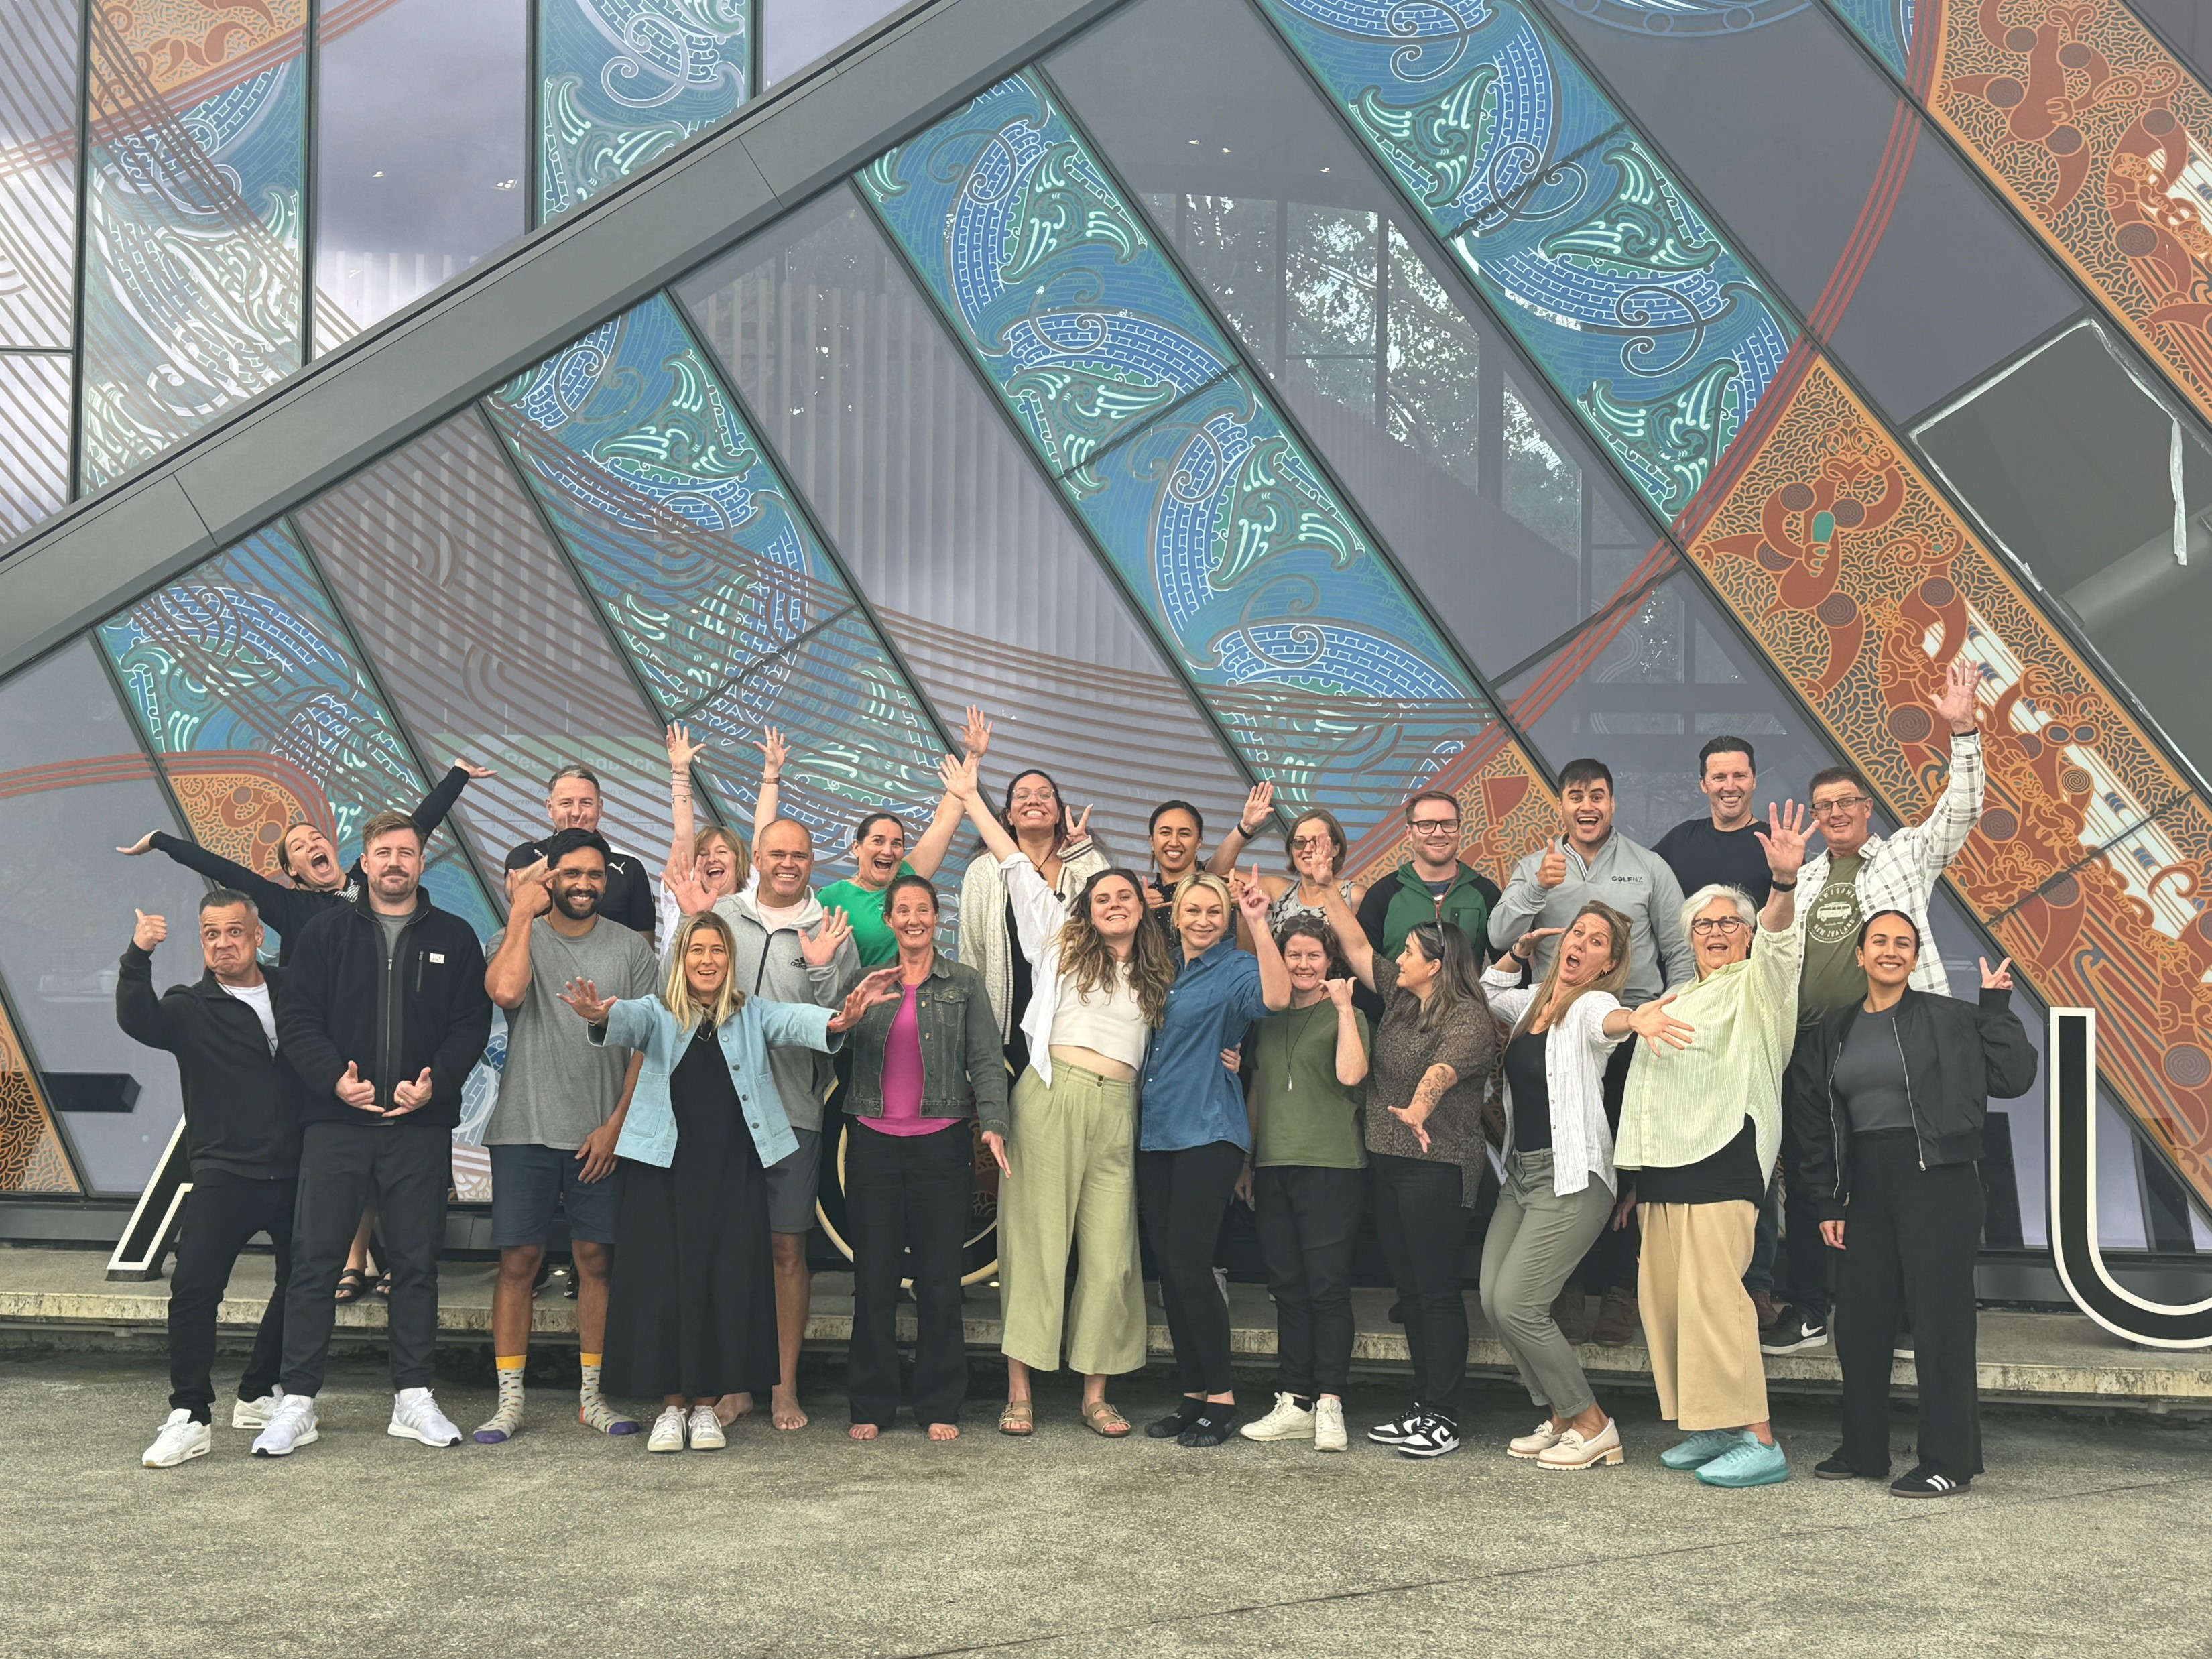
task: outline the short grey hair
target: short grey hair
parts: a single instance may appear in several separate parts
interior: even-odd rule
[[[1680,929],[1685,937],[1691,935],[1691,922],[1716,900],[1726,900],[1731,902],[1747,927],[1756,928],[1758,922],[1758,912],[1748,894],[1740,888],[1730,884],[1711,884],[1698,890],[1684,902],[1680,916]]]

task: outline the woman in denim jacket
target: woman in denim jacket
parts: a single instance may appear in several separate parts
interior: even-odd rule
[[[894,969],[869,975],[854,987],[840,1012],[749,998],[732,982],[732,940],[726,922],[710,910],[684,919],[671,950],[668,978],[659,997],[602,1000],[591,981],[570,983],[563,1000],[591,1024],[591,1042],[640,1050],[644,1061],[615,1147],[625,1170],[607,1324],[604,1388],[621,1396],[662,1395],[665,1406],[648,1437],[648,1451],[678,1451],[720,1448],[726,1438],[712,1405],[723,1394],[771,1389],[778,1374],[765,1170],[796,1146],[768,1066],[768,1048],[781,1044],[830,1052],[873,1004],[896,996]]]
[[[999,1032],[983,978],[974,967],[945,959],[934,947],[940,912],[936,892],[926,878],[905,874],[886,889],[884,917],[897,945],[897,996],[868,1011],[854,1034],[844,1157],[845,1189],[854,1260],[854,1323],[848,1364],[851,1437],[874,1440],[895,1418],[901,1392],[895,1324],[899,1279],[910,1273],[918,1324],[912,1400],[915,1418],[934,1442],[956,1439],[968,1368],[961,1308],[963,1259],[972,1207],[978,1128],[1002,1141],[1008,1131],[1007,1077]]]

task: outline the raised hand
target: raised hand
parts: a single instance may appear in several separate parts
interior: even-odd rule
[[[900,999],[899,968],[894,964],[872,971],[857,982],[848,994],[840,1012],[828,1022],[828,1030],[839,1033],[855,1027],[872,1007]]]
[[[492,769],[477,765],[461,757],[456,757],[453,763],[454,767],[464,771],[471,781],[478,781],[496,775]]]
[[[1628,1011],[1630,1031],[1644,1038],[1652,1053],[1663,1053],[1662,1043],[1679,1050],[1690,1046],[1695,1027],[1667,1012],[1667,1006],[1675,999],[1671,992]]]
[[[375,1103],[375,1088],[373,1083],[360,1077],[356,1062],[349,1061],[346,1070],[335,1085],[334,1092],[343,1103],[353,1108],[375,1112],[379,1110]]]
[[[605,1024],[616,1000],[600,998],[592,980],[587,978],[579,981],[570,981],[565,986],[561,1000],[591,1025]]]
[[[137,919],[131,942],[140,951],[150,953],[167,937],[167,926],[165,918],[158,915],[150,915],[133,908]]]
[[[762,738],[756,740],[753,746],[760,749],[763,755],[763,782],[776,781],[788,758],[788,749],[778,728],[764,727]]]
[[[1559,839],[1554,838],[1547,842],[1545,855],[1540,866],[1537,878],[1540,885],[1547,889],[1556,888],[1564,883],[1568,874],[1568,865],[1565,851]]]
[[[410,1112],[428,1103],[434,1090],[431,1071],[426,1066],[415,1079],[401,1081],[394,1089],[394,1106],[384,1114],[386,1117],[396,1117]]]
[[[1324,980],[1324,987],[1330,1002],[1340,1011],[1352,1007],[1355,981],[1349,978]]]
[[[1260,878],[1256,861],[1250,874],[1232,870],[1231,879],[1237,904],[1248,925],[1256,932],[1264,928],[1270,900]]]
[[[1252,787],[1238,818],[1240,832],[1248,825],[1256,826],[1246,833],[1248,839],[1257,833],[1271,815],[1273,788],[1272,782],[1263,781]]]
[[[1066,838],[1069,842],[1079,842],[1086,836],[1088,822],[1092,808],[1086,805],[1079,816],[1074,814],[1071,809],[1063,805],[1063,822],[1066,830]]]
[[[1520,936],[1510,948],[1510,953],[1519,961],[1525,963],[1531,961],[1536,952],[1539,942],[1546,938],[1563,935],[1566,929],[1556,927],[1530,930]]]
[[[1982,989],[2013,989],[2010,959],[2006,956],[1993,970],[1984,957],[1978,958]]]
[[[1976,693],[1982,677],[1979,668],[1962,657],[1955,657],[1947,667],[1945,690],[1934,706],[1938,715],[1948,723],[1953,733],[1962,735],[1978,730],[1978,714]]]
[[[850,938],[852,931],[848,913],[841,908],[827,909],[823,921],[811,935],[800,930],[802,959],[810,966],[827,966],[832,962],[841,944]]]
[[[945,793],[964,805],[977,798],[979,792],[979,757],[971,751],[959,757],[947,756],[939,763],[939,775]]]
[[[681,775],[687,771],[696,756],[707,746],[704,742],[693,742],[684,725],[676,723],[665,727],[665,741],[672,775]]]
[[[117,848],[117,851],[125,856],[140,856],[151,850],[154,831],[149,831],[134,843]]]
[[[987,752],[994,727],[977,705],[969,705],[966,707],[963,736],[963,746],[967,755],[979,758]]]
[[[549,911],[553,902],[550,889],[550,871],[548,860],[542,856],[530,865],[506,871],[505,880],[512,917],[518,917],[526,922]]]
[[[1754,826],[1753,833],[1761,842],[1772,875],[1785,881],[1794,878],[1804,861],[1808,833],[1808,819],[1805,809],[1794,800],[1784,803],[1778,810],[1771,801],[1769,827],[1763,830]]]
[[[712,908],[714,901],[707,888],[702,862],[696,859],[686,867],[672,856],[661,872],[664,887],[685,916],[696,915]]]

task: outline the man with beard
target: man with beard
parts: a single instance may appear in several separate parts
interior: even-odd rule
[[[642,933],[650,944],[659,922],[658,905],[644,860],[637,855],[606,851],[605,889],[598,913],[624,927]],[[555,833],[572,830],[599,833],[604,803],[599,779],[589,767],[573,763],[560,768],[548,782],[547,815]],[[508,853],[504,865],[508,872],[525,869],[548,857],[551,837],[520,843]]]
[[[579,1422],[606,1434],[635,1433],[637,1424],[612,1412],[600,1395],[600,1372],[611,1261],[622,1188],[614,1151],[641,1063],[642,1055],[589,1042],[588,1030],[559,1001],[569,982],[590,982],[617,1000],[650,995],[659,988],[657,962],[645,937],[599,915],[610,861],[605,842],[592,830],[565,828],[547,841],[545,860],[508,873],[509,926],[494,939],[483,988],[508,1017],[507,1049],[498,1098],[483,1137],[493,1171],[492,1243],[501,1252],[491,1313],[499,1402],[494,1416],[474,1432],[479,1443],[500,1443],[520,1431],[534,1282],[557,1209],[566,1216],[576,1273],[578,1332],[582,1371]]]

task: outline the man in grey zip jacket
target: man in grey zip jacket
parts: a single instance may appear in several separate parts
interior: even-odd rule
[[[740,990],[772,1000],[835,1007],[861,972],[859,957],[842,916],[829,918],[811,889],[813,854],[810,832],[793,819],[779,817],[760,830],[754,839],[755,881],[744,892],[717,900],[714,911],[730,926],[735,943],[733,973]],[[769,1063],[781,1101],[799,1143],[797,1150],[767,1170],[781,1376],[770,1401],[772,1420],[780,1430],[802,1428],[808,1420],[796,1396],[796,1364],[811,1298],[805,1244],[813,1222],[820,1165],[824,1103],[834,1073],[829,1056],[781,1046],[769,1050]],[[750,1395],[726,1395],[717,1408],[726,1423],[752,1407]]]

